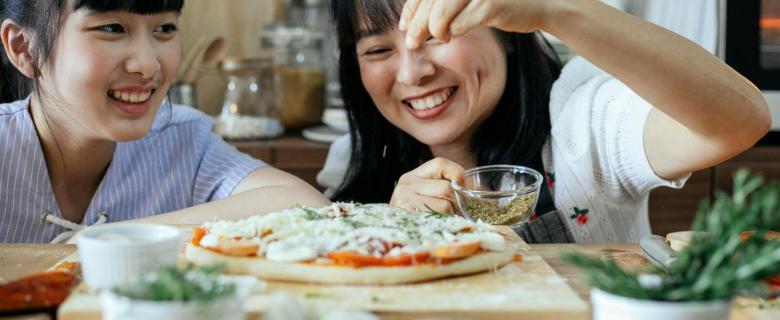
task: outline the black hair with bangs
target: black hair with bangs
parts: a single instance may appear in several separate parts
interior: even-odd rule
[[[40,74],[41,67],[50,60],[56,39],[58,38],[63,20],[68,13],[83,8],[98,12],[125,11],[140,14],[150,14],[166,12],[175,12],[180,13],[185,0],[0,0],[0,22],[10,18],[24,28],[31,30],[34,35],[31,41],[33,69],[36,75]],[[0,59],[3,63],[0,67],[0,103],[18,100],[25,97],[38,87],[36,80],[25,77],[12,65],[6,56],[4,48],[0,45]]]
[[[99,12],[122,11],[139,14],[154,14],[164,12],[181,12],[185,0],[124,0],[120,1],[114,0],[73,0],[73,10],[84,8]]]
[[[393,125],[381,115],[360,80],[356,43],[365,33],[374,34],[397,27],[403,0],[332,0],[331,11],[335,23],[340,53],[339,70],[343,98],[350,125],[352,148],[348,170],[344,181],[332,198],[339,201],[378,202],[388,202],[401,175],[414,169],[432,157],[430,148]],[[471,140],[470,147],[479,165],[498,164],[513,164],[529,166],[543,173],[541,150],[550,133],[549,96],[554,80],[559,77],[561,66],[551,47],[537,34],[512,33],[495,30],[507,54],[507,76],[505,89],[494,111],[478,128]],[[553,209],[547,188],[544,184],[536,211],[541,213]]]

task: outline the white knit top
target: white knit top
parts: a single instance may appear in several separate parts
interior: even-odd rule
[[[658,177],[651,168],[646,156],[643,141],[644,126],[652,106],[621,82],[579,56],[567,64],[552,89],[550,105],[551,121],[551,159],[545,159],[546,170],[553,181],[555,204],[577,242],[593,243],[636,242],[650,233],[647,205],[650,191],[661,186],[680,188],[690,175],[671,182]]]

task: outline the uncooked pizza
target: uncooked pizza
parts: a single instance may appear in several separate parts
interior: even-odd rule
[[[507,237],[491,225],[433,211],[426,213],[413,213],[381,204],[334,203],[320,208],[299,206],[278,212],[251,217],[238,221],[223,221],[209,222],[195,229],[186,250],[186,259],[198,265],[224,264],[226,273],[253,275],[264,279],[337,284],[396,284],[417,282],[486,271],[497,268],[519,258],[508,242]]]

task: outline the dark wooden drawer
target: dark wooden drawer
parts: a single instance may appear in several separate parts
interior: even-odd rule
[[[316,175],[322,168],[326,159],[329,147],[329,144],[310,141],[303,138],[297,133],[291,133],[277,139],[269,140],[237,141],[229,141],[238,149],[279,169],[292,174],[298,177],[322,191],[324,189],[316,183]]]
[[[701,201],[709,197],[711,186],[711,169],[694,172],[682,189],[658,188],[651,193],[649,204],[649,216],[653,234],[665,236],[667,233],[684,230],[689,230],[694,216]]]

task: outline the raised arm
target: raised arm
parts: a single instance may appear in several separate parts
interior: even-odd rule
[[[770,129],[771,121],[766,104],[759,90],[727,65],[695,44],[672,32],[593,0],[411,0],[406,3],[399,26],[407,32],[407,46],[414,48],[431,35],[444,40],[464,33],[476,26],[482,25],[517,32],[547,31],[561,40],[568,46],[591,62],[620,80],[655,107],[650,113],[644,131],[644,144],[647,157],[652,168],[660,177],[673,178],[720,163],[750,147]]]

